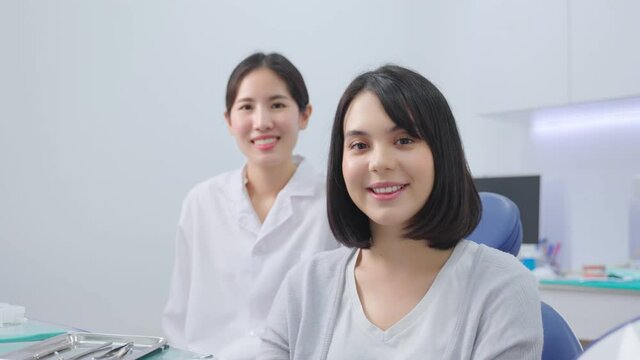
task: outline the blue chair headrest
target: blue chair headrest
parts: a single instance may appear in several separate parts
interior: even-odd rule
[[[499,194],[487,192],[479,192],[482,205],[482,214],[479,223],[472,233],[467,238],[467,239],[510,253],[516,256],[520,249],[523,235],[519,209],[515,203],[508,198]]]

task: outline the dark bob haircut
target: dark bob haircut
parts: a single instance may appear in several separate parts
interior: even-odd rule
[[[248,74],[257,69],[262,68],[267,68],[271,70],[280,78],[285,82],[290,94],[296,103],[300,112],[305,111],[309,103],[309,95],[303,77],[296,67],[283,55],[276,53],[265,54],[260,51],[249,56],[239,63],[232,72],[227,83],[226,96],[226,109],[229,114],[236,99],[239,88],[242,81]]]
[[[471,233],[478,223],[481,211],[481,203],[470,174],[453,114],[444,96],[431,82],[416,72],[398,66],[388,65],[359,76],[352,81],[343,94],[338,105],[332,130],[327,176],[327,209],[330,226],[337,240],[348,247],[369,248],[371,244],[370,220],[354,203],[347,192],[342,170],[344,143],[344,126],[345,116],[354,98],[366,90],[377,96],[387,114],[395,124],[406,131],[413,137],[424,140],[430,148],[434,158],[435,178],[432,191],[424,206],[414,215],[405,229],[405,237],[416,240],[425,240],[430,248],[445,249],[452,248],[463,238]]]

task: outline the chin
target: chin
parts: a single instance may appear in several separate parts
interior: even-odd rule
[[[382,215],[378,214],[378,215],[369,216],[370,220],[376,224],[381,226],[396,227],[400,226],[405,227],[408,222],[410,218],[402,216],[397,216],[400,214],[388,214]]]

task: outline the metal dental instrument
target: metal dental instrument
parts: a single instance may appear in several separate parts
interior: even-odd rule
[[[94,360],[98,360],[105,359],[103,360],[114,358],[120,358],[130,351],[133,346],[133,342],[128,342],[128,343],[112,349],[109,351],[101,355],[91,358]]]
[[[71,347],[72,343],[68,341],[66,341],[61,344],[57,346],[52,349],[47,349],[46,351],[32,355],[31,359],[36,360],[38,360],[55,353],[63,351]]]
[[[76,360],[91,354],[105,349],[111,346],[113,342],[105,342],[95,347],[89,348],[72,356],[63,358],[66,360]]]

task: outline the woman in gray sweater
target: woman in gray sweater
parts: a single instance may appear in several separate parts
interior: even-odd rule
[[[328,214],[333,234],[346,247],[319,255],[293,269],[288,275],[275,299],[264,335],[260,359],[540,359],[543,339],[539,296],[534,278],[513,256],[463,239],[476,227],[481,211],[481,205],[470,175],[454,118],[445,98],[431,82],[413,71],[397,66],[385,66],[359,76],[348,86],[338,106],[332,133],[327,180]]]

